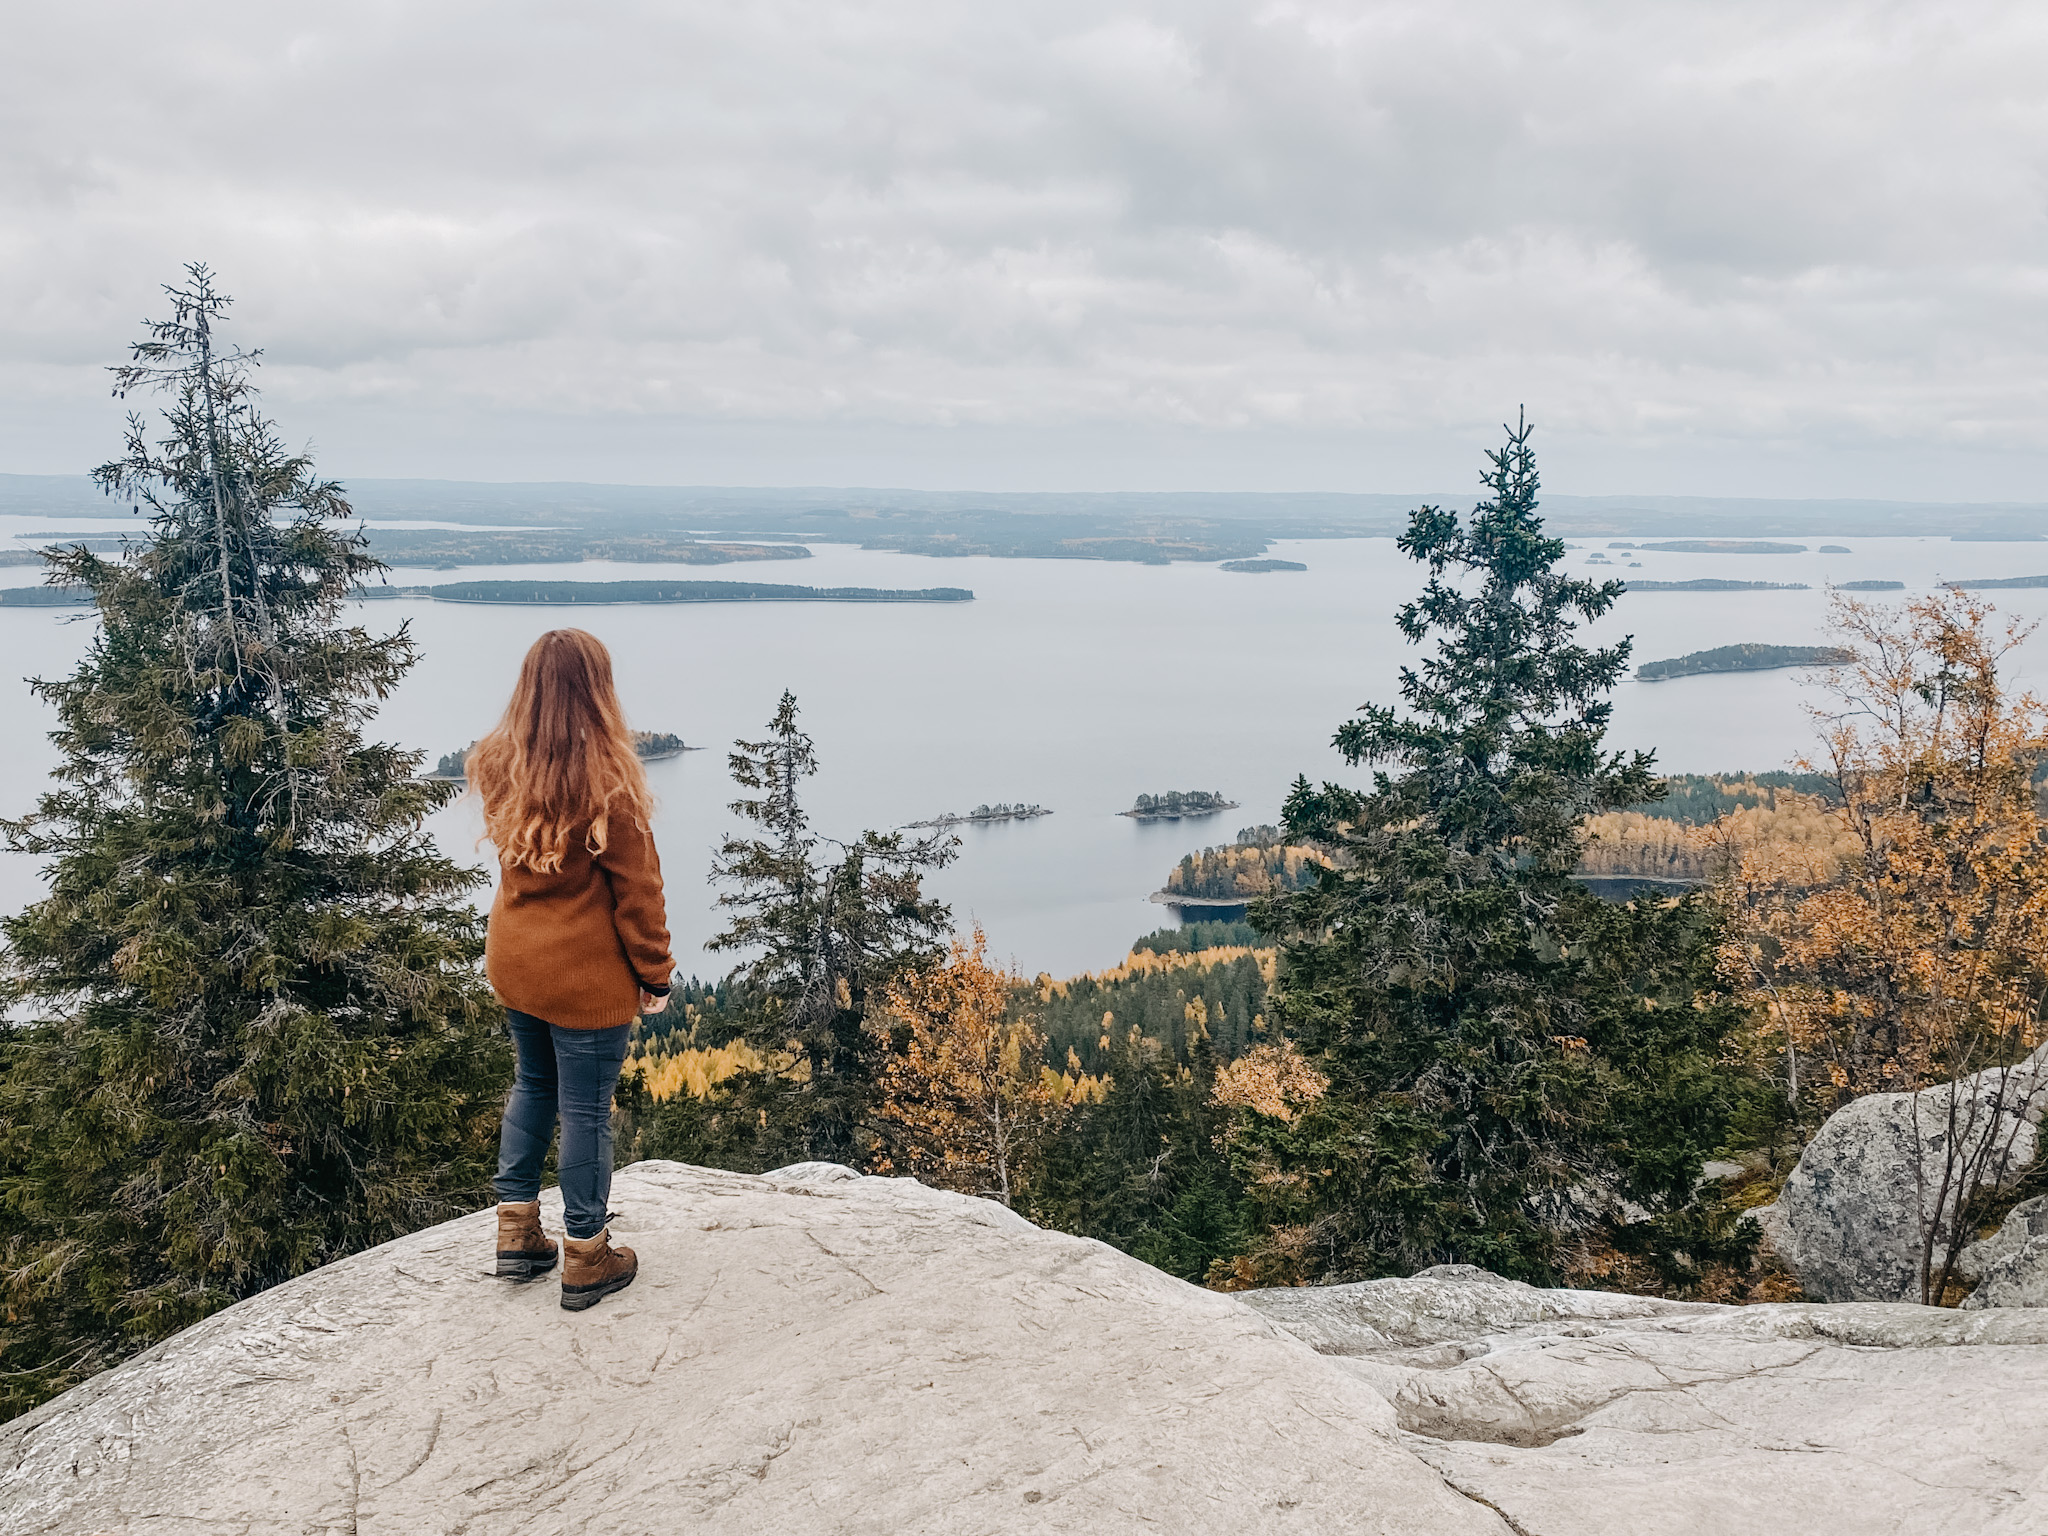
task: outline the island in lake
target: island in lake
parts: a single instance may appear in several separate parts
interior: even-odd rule
[[[1225,571],[1244,573],[1262,573],[1284,571],[1303,572],[1309,568],[1303,563],[1280,559],[1245,559],[1223,562],[1219,568]]]
[[[1175,819],[1210,815],[1224,810],[1237,808],[1237,803],[1230,801],[1220,792],[1190,791],[1172,791],[1161,795],[1139,794],[1132,808],[1118,814],[1139,819]]]
[[[375,526],[366,531],[371,553],[391,566],[448,568],[465,565],[514,564],[553,564],[588,561],[635,563],[721,564],[746,561],[777,561],[810,558],[811,550],[800,545],[708,541],[677,533],[613,529],[587,530],[568,528],[521,530],[421,530]]]
[[[1717,579],[1708,578],[1681,581],[1625,580],[1625,587],[1628,592],[1649,591],[1724,592],[1737,591],[1800,591],[1811,590],[1805,583],[1779,583]]]
[[[1638,680],[1653,681],[1700,674],[1758,671],[1792,667],[1837,665],[1854,660],[1854,653],[1838,647],[1773,645],[1757,643],[1744,643],[1694,652],[1677,658],[1647,662],[1636,671]]]
[[[688,746],[678,735],[636,729],[632,734],[636,754],[644,763],[675,757],[685,752],[703,749]],[[473,741],[469,746],[441,756],[432,772],[423,777],[430,779],[466,782],[466,762],[468,754],[477,745]]]
[[[886,589],[860,587],[820,587],[731,581],[639,581],[587,582],[535,580],[484,580],[423,587],[386,586],[358,588],[355,595],[364,599],[422,597],[436,601],[483,604],[592,605],[734,602],[858,602],[929,603],[973,601],[974,592],[964,588]]]
[[[1786,554],[1807,552],[1806,545],[1761,540],[1711,539],[1686,539],[1679,540],[1639,543],[1633,547],[1645,551],[1687,553],[1759,554]]]
[[[1896,580],[1860,580],[1836,584],[1836,590],[1856,592],[1904,590],[1905,582]]]
[[[964,814],[944,813],[937,817],[905,824],[911,828],[945,828],[966,824],[980,824],[1033,819],[1053,814],[1049,809],[1040,805],[1020,803],[979,804],[972,812]]]
[[[1774,771],[1762,773],[1684,774],[1665,778],[1662,798],[1591,817],[1584,823],[1586,839],[1575,877],[1604,898],[1622,902],[1644,894],[1661,896],[1705,882],[1725,860],[1725,846],[1699,839],[1698,830],[1724,817],[1739,846],[1770,844],[1798,847],[1828,859],[1854,854],[1854,832],[1827,807],[1839,799],[1834,780],[1816,773]]]
[[[1824,554],[1849,554],[1854,552],[1850,547],[1837,544],[1822,544],[1817,551]]]
[[[1213,912],[1219,909],[1238,911],[1254,900],[1296,891],[1313,884],[1319,871],[1330,861],[1315,848],[1286,843],[1279,827],[1264,825],[1240,829],[1234,843],[1187,854],[1170,873],[1164,887],[1151,895],[1150,901],[1184,909]]]
[[[1950,589],[1963,590],[1986,589],[2023,589],[2048,587],[2048,575],[1945,581],[1942,585]]]
[[[36,607],[89,606],[94,602],[92,590],[85,585],[65,585],[0,588],[0,606]]]

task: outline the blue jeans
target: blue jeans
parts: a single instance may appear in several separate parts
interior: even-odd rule
[[[559,1115],[561,1132],[558,1179],[564,1202],[564,1225],[571,1239],[591,1239],[605,1228],[612,1169],[611,1099],[626,1053],[630,1024],[595,1030],[568,1029],[510,1009],[507,1018],[517,1055],[516,1079],[503,1116],[499,1167],[493,1188],[501,1202],[527,1202],[538,1198],[544,1161]]]

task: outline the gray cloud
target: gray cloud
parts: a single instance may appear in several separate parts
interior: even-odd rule
[[[241,298],[241,331],[268,348],[272,407],[340,473],[981,484],[1217,484],[1379,489],[1457,481],[1502,411],[1528,400],[1572,489],[2037,497],[2048,450],[2044,411],[2048,13],[2019,4],[1223,4],[1200,0],[975,7],[910,0],[865,4],[137,4],[80,2],[11,18],[1,155],[0,459],[26,471],[77,468],[110,443],[100,376],[179,262],[203,255]]]

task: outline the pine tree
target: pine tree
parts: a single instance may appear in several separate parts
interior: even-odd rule
[[[98,631],[73,675],[33,686],[58,712],[56,782],[31,815],[4,825],[9,847],[48,859],[49,895],[5,923],[6,1002],[23,1025],[0,1038],[0,1227],[6,1268],[5,1407],[16,1410],[211,1311],[328,1261],[482,1204],[508,1059],[478,967],[482,926],[468,894],[481,878],[441,856],[420,823],[456,789],[416,779],[417,755],[363,739],[368,718],[416,658],[407,632],[377,637],[340,619],[353,588],[376,571],[341,494],[259,414],[250,374],[258,355],[219,347],[213,332],[229,302],[199,265],[116,377],[117,394],[148,388],[168,395],[160,443],[131,414],[124,455],[94,472],[104,489],[148,513],[148,539],[119,561],[73,547],[53,558],[48,579],[92,590]]]
[[[733,802],[733,812],[760,828],[759,836],[726,838],[714,866],[713,877],[727,886],[718,901],[733,914],[727,929],[710,942],[711,949],[752,952],[734,974],[759,1006],[751,1031],[764,1053],[787,1053],[803,1065],[798,1077],[781,1081],[777,1115],[792,1122],[805,1157],[860,1166],[866,1157],[860,1134],[886,1041],[867,1026],[870,997],[906,970],[937,963],[951,912],[922,893],[922,872],[950,863],[958,840],[941,833],[909,842],[897,833],[864,832],[853,843],[829,843],[812,832],[800,802],[800,783],[818,771],[814,743],[798,726],[796,700],[785,691],[764,740],[737,742],[729,760],[735,780],[758,797]],[[759,1084],[735,1084],[735,1094],[754,1093]]]
[[[1210,1099],[1218,1076],[1216,1059],[1204,1032],[1195,1034],[1187,1066],[1177,1066],[1164,1042],[1110,1016],[1104,1018],[1097,1062],[1109,1088],[1099,1101],[1073,1105],[1062,1117],[1058,1134],[1042,1147],[1028,1193],[1028,1215],[1041,1225],[1104,1241],[1187,1280],[1200,1282],[1215,1262],[1237,1253],[1244,1243],[1238,1192],[1222,1161]]]
[[[1555,1275],[1566,1242],[1633,1201],[1672,1211],[1691,1198],[1700,1160],[1719,1136],[1729,1093],[1714,1056],[1734,1017],[1724,1006],[1695,1006],[1711,983],[1708,916],[1698,902],[1607,910],[1573,879],[1586,816],[1658,796],[1649,755],[1606,752],[1607,696],[1627,664],[1629,641],[1594,650],[1579,642],[1577,627],[1608,612],[1623,584],[1578,581],[1556,570],[1564,546],[1541,531],[1530,429],[1523,421],[1489,458],[1488,497],[1467,518],[1430,506],[1416,511],[1399,547],[1429,571],[1422,595],[1397,612],[1402,635],[1430,650],[1399,675],[1405,710],[1369,705],[1334,737],[1348,763],[1380,765],[1368,790],[1298,781],[1285,806],[1288,833],[1338,855],[1312,887],[1253,914],[1284,938],[1278,1018],[1331,1087],[1289,1130],[1279,1179],[1290,1205],[1267,1219],[1293,1225],[1305,1203],[1314,1215],[1301,1273],[1343,1276],[1409,1272],[1428,1263],[1466,1260],[1529,1279]]]

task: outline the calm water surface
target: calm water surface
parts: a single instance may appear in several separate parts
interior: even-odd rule
[[[1060,975],[1111,964],[1169,912],[1144,900],[1182,853],[1275,816],[1293,776],[1356,778],[1328,746],[1333,729],[1362,702],[1396,700],[1396,670],[1407,654],[1391,615],[1418,588],[1418,570],[1385,539],[1281,544],[1272,553],[1309,564],[1307,573],[1230,574],[1211,566],[932,558],[817,544],[812,560],[761,569],[580,565],[397,572],[401,585],[479,578],[633,579],[664,575],[890,587],[967,586],[978,601],[956,605],[469,606],[400,599],[363,606],[371,627],[410,623],[424,659],[380,716],[384,735],[434,756],[475,739],[497,718],[523,650],[542,629],[575,623],[610,645],[632,722],[711,748],[651,766],[678,953],[685,970],[720,973],[730,962],[699,950],[720,925],[706,871],[735,793],[725,765],[731,740],[760,734],[783,688],[793,691],[824,765],[807,798],[818,832],[839,838],[989,801],[1037,801],[1056,813],[1031,822],[962,828],[961,859],[932,882],[962,923],[981,922],[995,952],[1026,971]],[[1601,641],[1633,632],[1638,662],[1741,641],[1808,643],[1825,640],[1823,582],[1880,578],[1924,589],[1938,579],[2048,572],[2048,544],[1954,544],[1942,539],[1845,539],[1853,554],[1777,556],[1642,554],[1639,578],[1808,581],[1811,592],[1635,593],[1595,630]],[[1784,767],[1812,737],[1797,671],[1624,683],[1616,695],[1614,744],[1654,749],[1669,772]],[[47,714],[22,679],[68,671],[89,639],[90,625],[56,611],[0,610],[0,681],[7,720],[0,814],[27,810],[54,761]],[[1142,824],[1118,815],[1139,792],[1220,788],[1243,807],[1202,821]],[[29,860],[0,857],[0,908],[17,910],[40,886]],[[476,859],[474,809],[460,803],[433,820],[445,848]],[[2009,612],[2048,615],[2048,590],[1994,593]],[[2048,672],[2048,641],[2023,651],[2017,671]],[[1575,540],[1570,567],[1601,575],[1588,558],[1604,541]],[[0,537],[50,526],[0,518]],[[35,570],[0,570],[0,585],[33,583]]]

